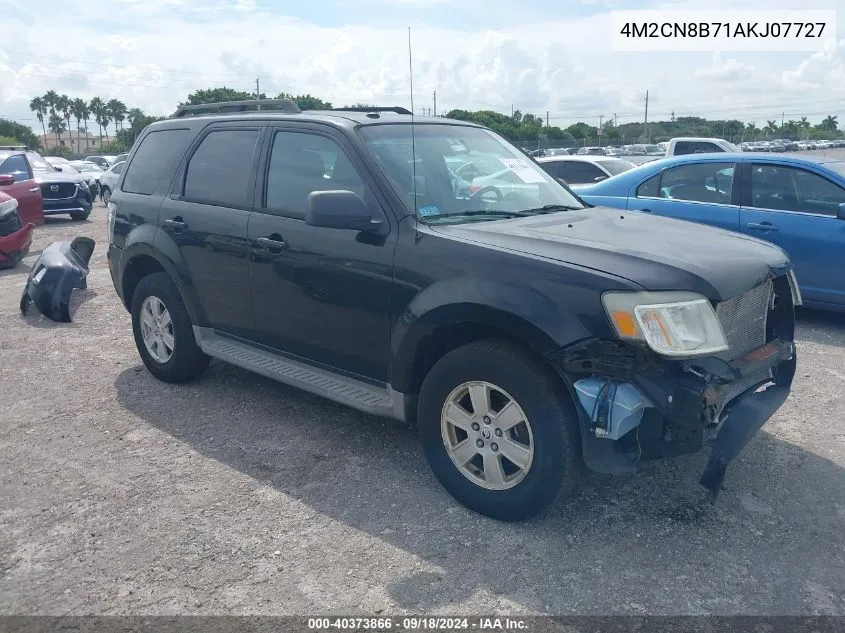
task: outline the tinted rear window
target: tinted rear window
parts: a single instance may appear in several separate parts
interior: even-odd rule
[[[171,174],[176,163],[181,157],[189,130],[185,129],[168,129],[149,133],[141,142],[126,172],[121,190],[126,192],[150,195],[154,192],[163,176]]]
[[[255,149],[259,136],[259,130],[220,130],[210,132],[201,142],[188,163],[183,196],[186,200],[235,208],[244,208],[251,202],[250,189],[252,182],[252,171]]]

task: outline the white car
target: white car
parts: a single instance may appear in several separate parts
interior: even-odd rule
[[[490,199],[499,200],[509,194],[524,194],[534,197],[538,195],[538,184],[528,183],[521,179],[519,175],[510,168],[505,168],[485,176],[474,177],[467,191],[470,196],[478,196],[484,199]]]
[[[116,189],[126,161],[122,161],[117,163],[101,174],[100,178],[101,196],[104,203],[108,204],[112,193]]]
[[[578,156],[555,156],[536,159],[543,169],[553,177],[564,180],[568,185],[579,184],[592,184],[626,171],[635,167],[635,163],[613,156],[576,155]]]
[[[831,149],[834,145],[831,141],[827,140],[817,140],[819,141],[815,141],[816,148],[819,149]]]

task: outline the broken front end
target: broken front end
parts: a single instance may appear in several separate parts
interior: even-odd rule
[[[18,204],[17,200],[0,194],[0,269],[14,268],[28,252],[31,245],[34,227],[32,223],[23,224],[17,210]]]
[[[638,462],[694,453],[711,444],[711,456],[700,481],[714,500],[721,488],[727,466],[787,398],[795,372],[794,307],[802,302],[793,272],[766,281],[735,298],[714,304],[690,293],[607,293],[603,301],[619,340],[586,340],[557,352],[555,362],[571,387],[578,405],[585,464],[594,471],[616,474],[635,471]]]
[[[87,287],[86,278],[89,271],[88,265],[95,246],[94,240],[86,237],[78,237],[71,241],[55,242],[46,247],[33,265],[20,301],[20,310],[25,316],[31,303],[34,304],[43,315],[57,322],[71,322],[70,301],[73,289],[83,289]]]

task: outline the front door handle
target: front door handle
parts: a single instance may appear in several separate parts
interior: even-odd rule
[[[258,244],[272,252],[277,253],[288,247],[288,245],[279,234],[273,234],[268,237],[261,237],[256,240]]]
[[[778,231],[780,228],[768,222],[763,222],[759,223],[755,222],[746,222],[746,227],[750,229],[764,231]]]
[[[164,221],[164,225],[174,229],[178,231],[185,229],[188,225],[183,221],[181,217],[177,216],[177,217],[172,219],[168,219]]]
[[[652,210],[647,208],[639,210],[644,213],[652,213]]]

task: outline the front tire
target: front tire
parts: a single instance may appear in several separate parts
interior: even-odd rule
[[[101,199],[104,204],[108,205],[111,196],[111,192],[109,187],[104,187],[101,192]]]
[[[562,488],[569,494],[576,487],[581,468],[580,439],[573,411],[558,380],[526,351],[513,344],[491,340],[473,343],[449,352],[432,367],[421,386],[418,408],[418,426],[424,452],[435,475],[448,492],[470,509],[493,518],[506,521],[522,520],[540,513],[550,505]]]
[[[86,221],[89,216],[91,212],[71,212],[70,215],[71,219],[77,221]]]
[[[202,352],[196,343],[190,316],[178,290],[166,273],[154,273],[143,278],[136,287],[132,301],[132,326],[137,349],[147,369],[157,378],[165,382],[178,383],[195,379],[205,371],[211,359]]]

